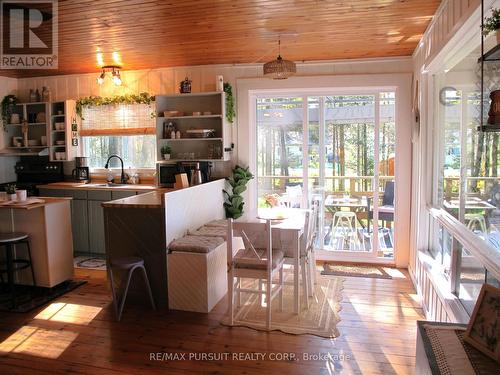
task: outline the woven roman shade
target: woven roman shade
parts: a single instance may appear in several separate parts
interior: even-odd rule
[[[153,102],[151,105],[143,104],[126,104],[106,105],[83,108],[83,117],[80,136],[105,136],[132,135],[156,134],[156,122],[152,115],[155,111],[155,106]]]

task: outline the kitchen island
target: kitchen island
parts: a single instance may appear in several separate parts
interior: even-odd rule
[[[102,203],[104,214],[106,256],[108,260],[121,257],[138,256],[144,260],[154,298],[158,307],[168,307],[167,249],[171,241],[197,229],[210,221],[224,218],[222,191],[225,181],[221,179],[199,185],[182,189],[160,189],[147,193]],[[148,302],[143,284],[133,280],[129,292],[134,300],[141,299],[146,306]],[[205,201],[200,205],[200,199]],[[121,275],[117,275],[117,282]]]
[[[58,198],[40,197],[40,202],[27,205],[18,204],[14,205],[0,205],[0,226],[4,232],[24,232],[30,235],[32,260],[37,286],[52,287],[73,277],[73,246],[72,239],[70,198]],[[16,273],[17,283],[31,285],[31,276],[29,268]],[[23,245],[15,247],[16,257],[27,259],[27,249]]]

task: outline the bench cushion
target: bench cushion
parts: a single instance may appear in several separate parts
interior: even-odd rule
[[[209,253],[225,242],[222,237],[198,236],[188,235],[181,238],[175,240],[170,243],[169,248],[170,252],[182,252],[205,253]]]
[[[212,227],[208,226],[204,226],[193,232],[189,232],[189,235],[196,236],[220,237],[226,240],[227,236],[227,228],[219,226],[214,226]]]
[[[221,219],[219,220],[215,220],[208,223],[203,226],[214,227],[223,227],[227,228],[228,223],[227,219]]]

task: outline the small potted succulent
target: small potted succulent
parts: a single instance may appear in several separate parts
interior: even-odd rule
[[[487,17],[484,21],[483,34],[487,35],[491,32],[496,32],[496,37],[497,41],[500,45],[500,9],[493,8],[491,17]]]
[[[12,201],[16,200],[17,195],[16,194],[16,185],[14,184],[7,184],[5,188],[5,192],[6,190],[8,200]]]
[[[167,145],[164,145],[161,149],[161,153],[163,157],[164,160],[170,160],[171,152],[171,147]]]

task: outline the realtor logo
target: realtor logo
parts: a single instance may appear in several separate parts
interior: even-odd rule
[[[57,0],[0,0],[0,30],[1,34],[0,61],[0,69],[58,69],[58,13]]]

